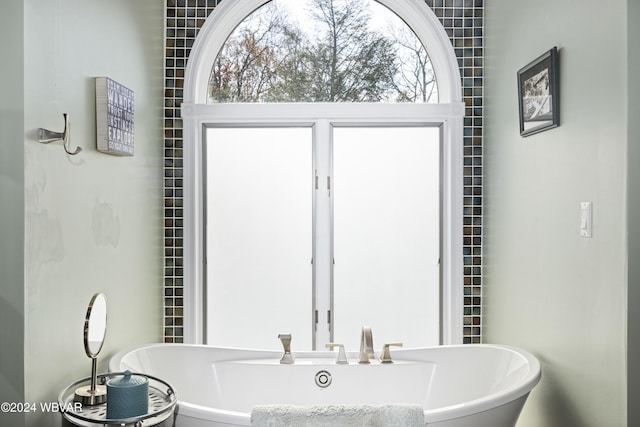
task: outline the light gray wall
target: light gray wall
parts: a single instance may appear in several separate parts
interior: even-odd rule
[[[542,381],[532,394],[522,414],[518,427],[626,426],[626,366],[627,248],[626,243],[627,127],[627,0],[597,1],[544,0],[533,2],[522,0],[492,0],[485,3],[486,104],[485,175],[484,329],[486,342],[509,344],[529,350],[541,360],[543,371]],[[558,46],[560,57],[560,79],[561,127],[525,138],[519,137],[516,71],[553,46]],[[579,236],[580,201],[593,201],[593,239]]]
[[[3,401],[39,403],[55,402],[63,386],[90,374],[90,362],[84,353],[82,334],[86,306],[94,292],[106,292],[108,303],[108,333],[99,364],[103,370],[110,355],[125,346],[162,340],[162,118],[163,3],[156,0],[115,0],[104,2],[32,0],[12,1],[4,4],[0,21],[3,37],[0,87],[2,94],[0,124],[0,172],[1,260],[0,327],[2,331],[2,348],[0,386]],[[95,101],[94,80],[98,76],[108,76],[135,91],[135,157],[117,157],[99,153],[95,148]],[[39,144],[36,140],[36,129],[42,127],[61,132],[64,112],[71,116],[71,147],[81,146],[84,150],[74,158],[64,153],[61,143]],[[0,416],[1,425],[51,427],[60,425],[60,414],[39,411],[26,416],[25,422]]]
[[[0,39],[13,42],[0,43],[0,57],[2,61],[0,68],[0,146],[0,346],[0,402],[13,402],[22,400],[24,393],[23,359],[24,355],[24,286],[24,246],[23,242],[24,212],[23,135],[24,112],[23,91],[24,86],[23,73],[23,0],[10,0],[3,3],[0,15]],[[0,415],[3,425],[22,425],[24,417],[22,414],[9,414],[4,417]]]
[[[629,125],[627,166],[628,170],[627,190],[628,194],[628,221],[629,245],[628,262],[629,268],[628,291],[628,355],[627,359],[628,377],[628,426],[635,426],[640,425],[640,396],[640,367],[637,362],[640,358],[640,261],[640,192],[638,188],[640,180],[640,82],[637,78],[640,74],[640,46],[638,42],[640,38],[640,2],[636,0],[628,0],[628,43],[629,67],[628,114]]]

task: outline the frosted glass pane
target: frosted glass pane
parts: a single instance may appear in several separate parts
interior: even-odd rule
[[[334,128],[333,140],[334,184],[334,341],[346,344],[349,349],[358,351],[361,326],[366,324],[372,327],[376,352],[386,342],[403,342],[405,346],[413,347],[439,344],[439,317],[440,179],[439,128],[415,127],[385,128]]]
[[[207,309],[207,327],[208,343],[223,346],[282,349],[281,344],[277,337],[279,333],[292,333],[294,349],[311,349],[311,294],[312,290],[311,243],[312,202],[311,185],[312,143],[311,128],[209,128],[206,135],[206,193]]]

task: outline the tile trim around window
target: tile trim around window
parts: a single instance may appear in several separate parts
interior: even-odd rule
[[[464,237],[463,249],[464,265],[464,308],[463,343],[482,343],[482,279],[483,191],[483,60],[484,0],[425,0],[442,23],[452,43],[459,64],[462,81],[463,99],[466,107],[464,122],[464,198],[463,205]],[[184,78],[187,59],[198,32],[209,15],[222,0],[165,0],[164,121],[164,320],[163,334],[165,342],[183,342],[184,279],[183,258],[183,137],[180,107],[183,97]]]

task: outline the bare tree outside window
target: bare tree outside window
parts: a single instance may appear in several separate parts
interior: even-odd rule
[[[229,37],[215,60],[209,83],[209,102],[437,102],[437,86],[427,51],[409,27],[394,14],[373,0],[273,0],[256,11],[241,23]]]
[[[437,102],[437,90],[435,74],[426,50],[422,44],[409,27],[405,25],[397,26],[390,25],[388,30],[393,36],[397,50],[398,71],[394,77],[394,86],[398,97],[397,101],[402,102]]]

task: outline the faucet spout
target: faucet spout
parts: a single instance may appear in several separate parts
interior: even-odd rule
[[[370,326],[363,326],[362,330],[359,357],[359,364],[370,364],[370,358],[374,356],[373,343],[371,328]]]
[[[280,361],[281,364],[294,364],[294,359],[290,349],[291,339],[292,339],[291,334],[279,334],[278,337],[281,341],[283,345],[284,349],[284,353]]]

